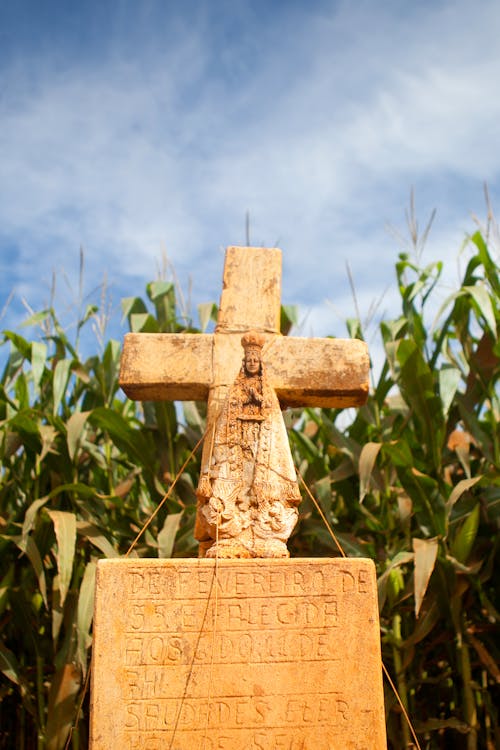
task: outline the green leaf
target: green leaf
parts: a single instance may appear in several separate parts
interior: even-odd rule
[[[62,359],[57,362],[54,372],[53,379],[53,414],[57,415],[60,404],[65,393],[68,382],[71,365],[71,359]]]
[[[410,466],[397,466],[398,478],[413,504],[414,517],[417,521],[423,536],[444,536],[446,526],[445,515],[445,503],[441,495],[439,483],[431,476],[423,473]]]
[[[14,564],[11,564],[8,568],[1,581],[0,582],[0,616],[2,615],[7,605],[9,596],[9,590],[13,583],[14,579]]]
[[[422,615],[418,620],[415,628],[408,638],[403,642],[402,646],[405,648],[410,648],[425,638],[434,628],[440,617],[440,612],[435,597],[428,608],[426,607]]]
[[[80,412],[75,411],[66,422],[68,452],[71,459],[74,461],[79,446],[81,442],[81,438],[83,433],[83,429],[90,413],[89,411]]]
[[[398,380],[398,384],[406,401],[413,411],[416,427],[418,428],[417,437],[427,455],[432,462],[432,467],[437,469],[440,464],[440,453],[441,435],[443,427],[443,418],[442,405],[434,390],[434,379],[431,371],[421,352],[413,340],[407,339],[400,342],[397,351],[397,357],[401,368]]]
[[[208,302],[199,304],[197,308],[200,325],[201,332],[204,333],[208,327],[210,321],[217,322],[218,308],[216,304],[212,302]]]
[[[53,523],[58,547],[56,560],[60,578],[60,603],[62,608],[64,604],[71,581],[75,551],[76,535],[76,519],[75,514],[67,512],[54,510],[46,510]]]
[[[52,679],[48,699],[46,732],[46,750],[63,750],[74,719],[76,698],[81,684],[81,673],[73,663],[66,663],[56,671]]]
[[[451,366],[444,366],[439,372],[439,391],[442,404],[442,408],[444,417],[447,418],[451,406],[461,379],[461,373],[459,369]]]
[[[87,304],[86,308],[82,318],[78,323],[78,328],[82,328],[88,320],[92,317],[97,313],[99,309],[97,305],[93,304]]]
[[[30,409],[24,409],[9,420],[8,425],[11,430],[19,434],[25,447],[36,453],[40,453],[42,446],[42,442],[37,419],[37,415]]]
[[[176,322],[176,303],[175,288],[173,283],[165,280],[159,280],[148,284],[146,290],[150,300],[154,303],[157,321],[159,325],[159,330],[166,332],[175,330]]]
[[[78,662],[81,668],[82,674],[85,675],[87,668],[87,655],[91,642],[89,631],[93,616],[94,598],[96,571],[96,562],[92,560],[86,566],[82,581],[80,587],[77,612],[77,648]]]
[[[83,521],[77,521],[77,533],[82,536],[85,537],[108,558],[119,557],[119,552],[114,548],[110,542],[98,528],[89,522]]]
[[[204,431],[206,422],[205,418],[200,413],[200,409],[198,403],[193,401],[184,401],[182,406],[184,417],[188,426],[193,429],[201,433]]]
[[[335,469],[330,472],[329,477],[330,482],[334,483],[342,481],[356,474],[356,469],[353,462],[351,458],[345,458]]]
[[[10,540],[17,544],[17,545],[22,552],[26,554],[32,565],[37,577],[39,589],[46,607],[48,610],[47,591],[45,574],[39,550],[32,536],[29,536],[24,539],[21,537],[9,537]]]
[[[130,319],[133,314],[138,314],[143,313],[147,314],[148,311],[146,306],[142,299],[138,297],[131,297],[122,299],[121,303],[123,318],[128,318],[130,328]]]
[[[451,553],[461,564],[466,564],[474,543],[478,530],[480,515],[480,506],[478,502],[455,536],[451,545]]]
[[[132,332],[136,333],[140,332],[151,333],[156,333],[160,332],[160,328],[155,318],[149,313],[139,313],[130,315],[130,327]]]
[[[436,560],[438,549],[438,538],[426,539],[413,538],[412,543],[415,556],[414,559],[414,585],[415,607],[415,617],[418,618],[419,613]]]
[[[138,462],[152,471],[154,463],[154,446],[140,431],[131,427],[129,422],[123,416],[111,409],[103,407],[97,407],[89,416],[89,421],[93,424],[108,432],[114,443],[130,457],[134,462]]]
[[[3,331],[4,335],[6,339],[10,340],[13,346],[21,355],[25,360],[31,360],[31,344],[24,338],[18,334],[14,332],[10,331]]]
[[[379,609],[381,612],[386,601],[388,580],[393,570],[412,561],[414,557],[414,554],[409,552],[398,552],[390,562],[388,563],[386,568],[383,573],[377,578],[378,595]]]
[[[461,480],[457,484],[453,489],[446,503],[446,508],[448,515],[455,504],[460,498],[464,492],[468,490],[482,479],[481,475],[473,478]]]
[[[49,496],[38,499],[32,502],[27,509],[25,514],[22,531],[22,538],[24,542],[34,526],[38,512],[49,500]]]
[[[458,394],[456,399],[459,409],[460,415],[463,421],[464,428],[473,436],[475,442],[480,448],[483,455],[493,464],[495,464],[495,458],[493,446],[493,435],[491,430],[487,428],[482,420],[478,419],[474,408],[462,394]]]
[[[51,499],[57,497],[66,492],[74,493],[78,496],[87,499],[95,499],[97,495],[96,489],[88,485],[81,483],[68,483],[66,484],[58,485],[50,492],[48,497]]]
[[[316,445],[312,441],[312,440],[303,433],[296,430],[291,430],[289,434],[290,436],[290,440],[300,448],[302,454],[307,457],[308,461],[313,462],[321,456]]]
[[[158,557],[163,558],[171,558],[175,542],[176,535],[184,512],[170,514],[166,517],[164,525],[158,535]]]
[[[430,732],[448,729],[452,729],[463,734],[468,734],[470,731],[470,727],[467,723],[455,718],[444,719],[442,718],[431,718],[421,722],[415,722],[416,732],[429,734]]]
[[[105,395],[106,403],[110,404],[113,396],[117,389],[121,347],[118,341],[111,339],[107,344],[102,359],[102,369],[104,373],[104,378],[103,378],[105,390],[104,395]]]
[[[402,439],[383,444],[382,449],[383,454],[388,457],[391,462],[397,467],[406,468],[413,466],[414,462],[413,456],[409,446],[405,440]]]
[[[17,685],[21,685],[22,680],[20,666],[14,653],[6,647],[2,640],[0,640],[0,671],[11,681]]]
[[[36,390],[38,390],[44,372],[48,349],[45,343],[39,342],[32,342],[31,347],[31,361],[33,382]]]
[[[314,482],[314,493],[321,508],[324,514],[328,517],[328,515],[331,511],[332,505],[332,497],[331,478],[327,475]]]
[[[369,490],[371,477],[377,456],[383,444],[372,442],[368,442],[362,448],[359,460],[359,476],[360,480],[359,495],[359,502],[362,503],[366,495]]]
[[[23,674],[18,660],[13,652],[0,640],[0,671],[13,683],[18,686],[21,696],[23,706],[33,718],[35,723],[37,720],[37,716],[30,693],[30,686]]]
[[[346,325],[348,333],[350,338],[364,340],[361,322],[358,318],[346,318]]]
[[[496,338],[497,334],[497,329],[495,315],[490,295],[484,284],[478,282],[478,283],[472,286],[466,286],[462,288],[468,292],[473,299],[490,330],[494,337]]]
[[[60,576],[61,575],[57,574],[53,576],[52,587],[52,639],[54,644],[56,646],[64,616],[63,605],[61,601]]]
[[[404,316],[394,320],[382,321],[380,325],[381,334],[385,343],[390,342],[395,342],[399,340],[404,336],[407,325],[407,320]]]
[[[20,327],[23,328],[29,327],[40,324],[46,320],[50,315],[50,309],[45,309],[36,313],[35,313],[22,322]]]
[[[298,308],[294,305],[281,305],[280,312],[280,330],[281,334],[287,335],[295,324],[296,326],[298,322]]]
[[[489,252],[486,244],[480,232],[478,230],[471,238],[472,243],[475,244],[478,250],[478,257],[484,268],[485,269],[486,277],[498,299],[500,296],[500,281],[498,269],[498,265],[492,258]]]

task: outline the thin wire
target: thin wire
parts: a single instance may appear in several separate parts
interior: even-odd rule
[[[189,462],[194,455],[204,439],[206,431],[199,440],[180,469],[170,487],[153,513],[145,523],[123,557],[127,558],[141,537],[158,513],[164,504],[169,498],[179,478],[180,478]]]
[[[308,495],[313,502],[326,526],[326,527],[341,554],[345,559],[347,556],[331,527],[318,502],[311,492],[300,472],[298,468],[295,466],[296,472],[304,487]]]
[[[382,666],[384,674],[395,695],[399,705],[402,711],[406,721],[409,727],[417,748],[417,750],[422,750],[420,745],[411,721],[406,709],[401,699],[394,683],[388,671],[383,662],[382,661]]]
[[[79,722],[84,700],[88,689],[91,669],[91,665],[89,663],[88,667],[84,685],[80,701],[79,702],[75,718],[75,722],[71,727],[68,736],[64,749],[65,750],[69,750],[70,743],[74,732],[77,728],[78,722]]]
[[[404,716],[416,745],[417,750],[421,750],[421,747],[407,711],[400,697],[396,687],[389,673],[382,660],[381,660],[383,672],[393,691]],[[336,545],[344,558],[348,557],[342,548],[318,502],[309,489],[297,467],[295,467],[296,472],[302,483],[308,495],[313,502],[326,526]]]
[[[217,629],[218,613],[218,574],[219,552],[218,544],[219,536],[220,508],[218,503],[217,507],[216,528],[216,536],[215,543],[216,553],[214,569],[215,585],[215,595],[212,640],[211,657],[208,679],[207,702],[207,708],[203,750],[206,750],[206,746],[209,724],[210,704],[213,676],[213,672],[215,649]]]
[[[178,480],[183,473],[187,465],[198,449],[205,437],[206,430],[193,449],[177,474],[172,484],[163,497],[157,508],[144,525],[137,536],[134,540],[124,556],[126,559],[144,532],[150,524],[166,501],[170,496]],[[65,750],[69,750],[70,743],[73,735],[74,730],[76,730],[80,717],[85,696],[88,689],[91,667],[91,662],[88,667],[84,686],[76,714],[75,721],[70,730],[67,741],[65,745]]]
[[[216,532],[215,585],[215,603],[212,642],[212,653],[210,667],[207,698],[207,705],[206,728],[204,740],[204,749],[206,745],[208,727],[212,677],[213,668],[218,608],[218,564],[219,560],[218,547],[218,541],[220,510],[218,507],[217,511]],[[170,496],[178,480],[191,459],[205,438],[205,431],[175,477],[169,489],[165,494],[154,512],[141,529],[127,551],[124,557],[128,557],[130,553],[164,504]],[[331,527],[317,500],[311,492],[298,468],[295,467],[297,475],[317,510],[342,557],[348,558]],[[383,673],[395,695],[409,728],[418,750],[422,750],[407,711],[401,699],[394,683],[382,660]],[[91,665],[89,665],[84,686],[73,726],[72,725],[64,750],[69,750],[69,748],[73,733],[77,726],[90,679]]]

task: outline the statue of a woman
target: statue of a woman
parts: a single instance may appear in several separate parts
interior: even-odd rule
[[[258,333],[251,331],[242,337],[244,356],[242,368],[230,389],[215,426],[208,455],[208,461],[202,468],[197,494],[198,500],[198,511],[195,535],[200,541],[200,548],[206,557],[289,557],[286,542],[296,523],[298,515],[297,506],[301,499],[284,423],[276,394],[267,382],[262,363],[262,349],[265,339]]]

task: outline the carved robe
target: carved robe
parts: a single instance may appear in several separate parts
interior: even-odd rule
[[[264,556],[275,557],[288,556],[285,543],[296,523],[298,515],[297,506],[301,499],[289,446],[288,439],[277,396],[267,382],[264,374],[248,375],[243,367],[230,389],[216,424],[208,462],[202,469],[197,495],[199,503],[196,536],[202,541],[216,540],[219,551],[232,544],[234,556]]]

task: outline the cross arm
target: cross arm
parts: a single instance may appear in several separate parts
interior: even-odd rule
[[[128,397],[135,400],[151,401],[170,400],[206,400],[213,377],[213,336],[209,334],[166,334],[128,333],[125,337],[121,360],[119,383]]]
[[[355,339],[339,339],[331,338],[313,339],[297,337],[276,337],[264,355],[268,377],[282,404],[293,407],[306,406],[315,406],[329,408],[341,408],[364,405],[368,396],[369,360],[367,345],[362,341]]]

